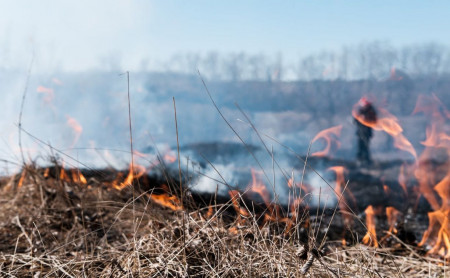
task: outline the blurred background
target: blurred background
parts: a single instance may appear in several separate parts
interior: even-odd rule
[[[340,147],[332,154],[335,158],[352,160],[355,155],[355,128],[351,114],[353,105],[363,96],[367,96],[379,107],[383,107],[398,118],[406,138],[419,150],[424,147],[419,143],[426,138],[427,118],[422,114],[413,114],[418,96],[422,94],[439,98],[443,105],[450,108],[450,22],[448,1],[397,1],[357,2],[333,1],[118,1],[4,1],[0,2],[0,100],[3,105],[0,111],[2,173],[17,171],[21,161],[18,126],[20,120],[23,129],[22,146],[27,160],[41,160],[59,151],[73,158],[64,157],[67,164],[79,167],[105,167],[126,168],[129,162],[129,126],[126,71],[130,73],[130,93],[133,142],[137,151],[144,155],[154,155],[157,150],[163,154],[176,155],[176,140],[173,97],[176,101],[180,144],[183,160],[195,160],[210,176],[218,176],[208,168],[203,156],[214,163],[231,184],[237,169],[254,167],[258,164],[246,150],[240,140],[223,120],[207,95],[197,71],[201,74],[220,110],[243,140],[253,148],[263,167],[272,167],[272,161],[246,118],[251,120],[284,169],[292,168],[292,154],[282,144],[303,155],[307,154],[310,141],[322,130],[342,124]],[[383,132],[376,132],[372,144],[374,160],[412,159],[409,154],[393,148],[392,138]],[[214,191],[216,185],[203,180],[197,188]],[[318,141],[311,145],[311,153],[325,148],[323,142]],[[243,109],[245,116],[238,110],[236,103]],[[22,119],[20,114],[24,96]]]

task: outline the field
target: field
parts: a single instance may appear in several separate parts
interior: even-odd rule
[[[57,164],[49,168],[41,168],[31,165],[25,166],[21,174],[1,178],[0,217],[0,276],[5,277],[445,277],[450,270],[445,261],[425,255],[424,249],[403,243],[397,236],[393,235],[383,243],[384,247],[375,248],[356,243],[346,245],[329,237],[322,239],[312,222],[321,220],[325,231],[329,224],[326,216],[311,218],[308,212],[299,213],[293,227],[287,228],[286,222],[274,220],[262,222],[260,218],[271,213],[248,208],[240,194],[227,200],[211,195],[209,200],[199,201],[203,196],[185,190],[179,191],[179,182],[168,176],[143,176],[133,179],[129,186],[117,189],[118,176],[125,180],[126,171],[120,174],[109,170],[83,171],[63,169]],[[236,213],[236,205],[247,207],[247,212]]]

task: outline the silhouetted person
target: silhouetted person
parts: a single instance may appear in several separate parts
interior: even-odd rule
[[[365,165],[371,164],[371,159],[369,147],[370,141],[373,135],[372,126],[376,124],[377,118],[377,114],[375,109],[371,103],[367,99],[363,97],[357,104],[356,113],[357,114],[354,120],[357,127],[356,133],[358,141],[357,160],[361,163]]]

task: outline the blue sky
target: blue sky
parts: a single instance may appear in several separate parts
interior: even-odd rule
[[[232,1],[199,0],[195,1],[131,1],[127,0],[67,1],[46,0],[34,1],[18,0],[12,1],[0,0],[0,61],[7,66],[26,66],[33,48],[36,54],[37,67],[51,70],[61,69],[81,71],[99,66],[103,60],[115,57],[124,69],[137,69],[144,58],[151,62],[165,60],[178,52],[205,52],[213,50],[226,53],[240,51],[271,54],[281,52],[287,60],[323,50],[338,49],[342,46],[377,40],[389,41],[394,45],[400,45],[425,42],[437,42],[450,46],[450,1],[330,1],[270,1],[266,0]]]

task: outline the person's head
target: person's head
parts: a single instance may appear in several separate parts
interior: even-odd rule
[[[359,102],[359,104],[361,107],[365,107],[371,104],[369,100],[368,101],[367,97],[362,97]]]

